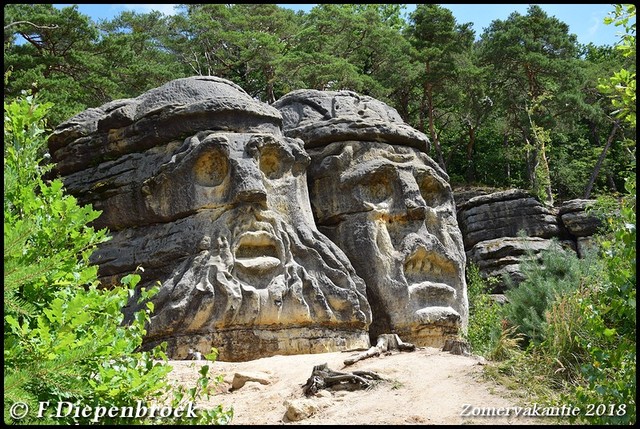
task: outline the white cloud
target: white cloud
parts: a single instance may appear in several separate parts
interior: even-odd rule
[[[588,38],[589,39],[591,39],[597,32],[600,29],[603,22],[603,18],[600,16],[593,16],[591,17],[592,25],[588,27],[588,32],[587,30]]]

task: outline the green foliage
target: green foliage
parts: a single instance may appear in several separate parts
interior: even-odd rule
[[[612,215],[610,210],[606,220],[606,229],[599,238],[604,268],[602,286],[592,301],[584,304],[585,310],[591,310],[589,321],[590,341],[584,341],[584,347],[589,350],[590,360],[582,366],[582,374],[587,382],[576,390],[576,396],[584,403],[614,403],[626,406],[625,413],[613,417],[597,416],[589,421],[595,423],[612,423],[635,424],[636,416],[636,337],[637,333],[636,280],[636,213],[635,136],[632,143],[630,167],[631,173],[625,180],[625,193],[620,203],[620,209]],[[635,104],[635,64],[633,72],[623,69],[612,77],[608,89],[599,88],[609,95],[613,85],[614,93],[612,101],[619,117],[634,130],[636,125]],[[615,5],[613,17],[605,22],[623,26],[626,33],[617,49],[635,61],[636,48],[635,25],[635,5]]]
[[[55,125],[89,107],[96,107],[113,99],[135,97],[144,91],[160,85],[176,77],[185,77],[188,71],[178,63],[177,58],[160,47],[159,39],[166,38],[170,28],[165,19],[153,13],[142,15],[124,12],[111,23],[95,23],[89,17],[78,12],[77,5],[58,8],[51,4],[7,4],[5,8],[5,44],[4,57],[5,71],[13,70],[12,80],[4,88],[4,96],[17,97],[21,90],[27,88],[38,94],[40,100],[53,103],[47,119]]]
[[[561,136],[555,136],[554,141],[548,151],[549,157],[553,162],[550,166],[551,181],[553,185],[554,190],[557,194],[569,199],[579,198],[583,198],[585,185],[589,180],[589,175],[593,167],[596,163],[599,152],[592,147],[587,138],[579,137],[572,139],[568,139],[568,136],[563,135]],[[606,189],[606,176],[601,174],[597,183],[599,189]]]
[[[622,119],[628,123],[634,128],[636,127],[636,78],[635,67],[632,71],[624,68],[616,72],[609,78],[608,82],[603,79],[598,87],[601,92],[611,97],[611,102],[616,110],[615,113],[617,117]],[[616,4],[613,11],[609,16],[605,18],[605,23],[625,27],[625,33],[620,44],[616,47],[625,56],[635,59],[636,53],[636,38],[635,34],[636,26],[635,20],[636,12],[636,6],[632,4]]]
[[[543,94],[533,98],[531,107],[527,108],[527,114],[529,121],[533,142],[527,150],[532,150],[535,156],[532,181],[532,190],[534,194],[540,201],[549,206],[553,206],[553,198],[551,190],[551,180],[548,162],[547,161],[546,152],[551,142],[550,131],[538,125],[532,118],[535,114],[537,110],[541,109],[544,101],[550,97]]]
[[[550,136],[555,132],[571,129],[565,124],[575,124],[583,111],[587,109],[583,90],[584,72],[577,55],[578,48],[575,35],[569,33],[567,25],[548,15],[538,5],[531,5],[524,16],[514,11],[506,20],[494,20],[482,36],[479,46],[482,63],[489,67],[493,78],[490,85],[497,87],[493,99],[501,111],[501,120],[508,124],[504,131],[509,140],[526,149],[522,153],[526,163],[529,188],[542,197],[540,201],[551,202],[551,188],[549,168],[544,145],[551,143]]]
[[[488,369],[491,376],[507,385],[515,383],[529,388],[532,380],[544,388],[537,392],[535,402],[552,404],[571,403],[583,410],[579,416],[569,417],[569,421],[594,424],[635,424],[636,406],[636,186],[634,177],[627,179],[626,193],[617,210],[613,210],[609,199],[599,201],[597,213],[607,213],[605,219],[608,227],[596,236],[597,250],[581,260],[555,250],[544,253],[541,265],[529,263],[524,265],[525,280],[515,289],[506,293],[510,302],[504,307],[510,322],[522,328],[532,342],[521,354],[515,353],[504,362]]]
[[[626,404],[626,411],[625,415],[605,416],[596,416],[588,421],[595,424],[614,423],[630,424],[635,423],[636,405],[636,256],[636,182],[634,177],[627,180],[626,195],[622,202],[619,215],[608,217],[609,232],[601,236],[599,241],[603,252],[602,257],[604,269],[601,286],[590,300],[583,301],[580,308],[587,316],[587,331],[590,335],[582,340],[582,346],[588,351],[590,358],[581,368],[586,383],[578,387],[575,395],[583,403],[605,403]]]
[[[50,104],[38,104],[33,96],[26,94],[11,102],[4,102],[4,187],[4,422],[19,423],[11,414],[11,405],[22,402],[32,410],[18,421],[25,424],[150,423],[153,419],[101,416],[94,413],[63,412],[56,416],[57,405],[63,403],[93,410],[142,406],[165,403],[171,390],[166,377],[171,369],[161,348],[146,352],[138,351],[153,307],[151,303],[137,313],[131,324],[123,324],[122,308],[128,301],[140,279],[137,273],[122,278],[123,286],[110,290],[100,289],[97,277],[97,267],[89,265],[89,257],[98,244],[108,239],[106,230],[96,231],[88,225],[100,214],[89,206],[79,207],[75,198],[65,194],[61,180],[43,182],[42,175],[48,168],[42,166],[41,154],[46,138],[44,124]],[[219,407],[201,413],[195,418],[175,419],[179,423],[227,423],[233,414]],[[197,387],[185,397],[195,403],[207,395],[211,379],[203,372]],[[141,299],[145,301],[157,292],[157,288],[142,292]],[[179,405],[181,398],[174,398],[172,402]]]
[[[468,327],[465,338],[469,343],[473,352],[478,355],[487,356],[491,351],[495,349],[501,334],[501,323],[502,317],[500,304],[495,301],[489,294],[491,287],[491,281],[483,279],[480,275],[479,270],[476,265],[471,264],[467,270],[467,284],[469,308],[469,318]]]
[[[543,342],[539,344],[538,351],[545,356],[553,378],[578,384],[581,380],[581,366],[589,360],[588,350],[585,346],[588,342],[595,340],[590,333],[589,320],[593,313],[593,307],[584,303],[593,303],[593,296],[595,292],[594,282],[584,283],[577,289],[568,293],[558,296],[549,307],[545,314],[545,323],[543,327]],[[591,346],[595,347],[600,345],[596,342],[590,342]]]
[[[60,180],[45,183],[40,176],[50,168],[42,166],[42,153],[45,137],[44,120],[50,104],[37,104],[32,95],[25,95],[21,100],[3,104],[5,110],[4,149],[4,202],[5,308],[22,313],[19,307],[14,308],[10,298],[16,296],[37,307],[50,303],[56,288],[72,284],[83,284],[95,276],[96,268],[88,266],[88,259],[94,246],[106,240],[106,231],[95,231],[86,225],[100,215],[89,207],[78,207],[75,198],[64,194]]]
[[[577,289],[583,280],[583,275],[591,270],[592,264],[589,259],[579,259],[574,253],[563,250],[558,246],[554,246],[547,251],[541,253],[540,260],[533,255],[521,263],[521,271],[525,278],[520,284],[514,287],[513,282],[508,279],[509,288],[505,293],[509,303],[505,306],[505,315],[510,324],[517,327],[517,331],[525,336],[528,342],[538,344],[545,339],[545,314],[559,295],[567,294]]]

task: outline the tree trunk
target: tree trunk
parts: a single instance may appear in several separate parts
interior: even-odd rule
[[[368,371],[355,371],[348,373],[331,370],[326,363],[314,366],[312,373],[303,387],[303,393],[307,396],[315,395],[319,390],[339,387],[344,388],[349,390],[364,389],[371,387],[374,382],[384,379],[376,373]]]
[[[607,178],[607,182],[609,185],[611,191],[615,193],[619,192],[618,191],[618,189],[611,172],[607,172],[606,176]]]
[[[529,182],[529,186],[531,189],[535,189],[535,162],[537,158],[537,154],[535,152],[535,146],[533,149],[529,149],[529,147],[532,147],[528,138],[523,134],[527,148],[525,153],[527,170],[527,178]]]
[[[475,170],[473,162],[473,154],[475,142],[475,128],[469,124],[468,131],[469,139],[466,146],[466,181],[469,185],[475,181]]]
[[[507,158],[506,167],[506,171],[505,171],[507,179],[507,183],[510,183],[511,176],[510,163],[508,159]],[[508,149],[508,136],[505,131],[505,133],[503,136],[503,147],[505,151]]]
[[[429,124],[429,132],[432,142],[435,147],[437,156],[438,163],[442,169],[446,172],[446,165],[440,144],[438,135],[435,129],[435,121],[434,123],[435,110],[433,106],[433,93],[431,85],[427,85],[428,112]]]
[[[543,178],[538,178],[538,180],[544,180],[544,189],[546,196],[545,204],[549,206],[553,206],[554,202],[551,185],[550,171],[548,161],[546,157],[546,148],[543,139],[539,143],[539,153],[540,161],[542,165],[543,172],[545,177]]]
[[[584,196],[585,199],[589,199],[594,184],[606,156],[606,154],[614,139],[616,133],[619,128],[619,122],[615,120],[613,127],[605,145],[593,170],[591,176],[587,185],[585,189]],[[594,131],[594,135],[597,140],[597,134]]]

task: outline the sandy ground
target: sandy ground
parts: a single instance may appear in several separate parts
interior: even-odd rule
[[[244,362],[170,361],[174,369],[169,376],[172,380],[190,387],[195,385],[200,367],[205,364],[211,365],[211,375],[222,374],[225,381],[218,386],[218,393],[202,406],[222,404],[225,409],[233,408],[234,414],[231,425],[334,424],[444,424],[448,425],[467,424],[553,424],[549,417],[514,416],[511,410],[509,416],[473,416],[474,412],[493,412],[500,408],[523,406],[514,394],[481,378],[482,358],[456,355],[434,348],[424,347],[411,352],[398,352],[362,360],[345,367],[343,361],[357,352],[341,352],[287,356],[277,356]],[[310,376],[314,366],[325,363],[332,369],[344,372],[360,370],[372,371],[386,379],[366,390],[321,390],[319,394],[308,398],[304,395],[302,387]],[[248,381],[238,389],[231,389],[235,373],[254,376],[257,381]],[[472,416],[462,416],[465,411]]]

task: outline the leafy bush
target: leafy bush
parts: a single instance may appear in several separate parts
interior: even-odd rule
[[[182,388],[172,400],[166,394],[173,390],[166,378],[171,369],[161,348],[148,352],[138,352],[153,306],[150,302],[131,324],[123,325],[122,309],[141,277],[135,273],[123,277],[123,287],[110,290],[98,288],[97,267],[89,265],[89,257],[98,244],[108,239],[106,230],[96,231],[88,224],[100,214],[89,206],[79,207],[74,197],[65,194],[60,179],[45,183],[41,177],[48,169],[42,161],[45,138],[44,120],[50,105],[37,103],[33,96],[24,94],[14,101],[4,104],[4,340],[4,423],[72,424],[93,423],[151,423],[159,420],[122,416],[97,418],[96,414],[85,415],[77,410],[87,407],[97,412],[98,408],[149,406],[165,404],[169,399],[174,406],[206,398],[209,393],[211,378],[207,376],[208,367],[203,367],[198,385],[186,393]],[[160,421],[171,423],[227,423],[233,414],[218,407],[201,413],[195,418],[177,418]],[[80,406],[72,411],[55,415],[56,405],[64,402]],[[18,403],[26,404],[31,410],[19,419],[14,418],[21,409],[11,408]],[[142,293],[142,299],[151,298],[157,291],[157,287]],[[48,403],[51,408],[39,413]]]
[[[635,178],[629,178],[626,187],[627,194],[618,210],[611,210],[610,201],[605,201],[599,212],[609,211],[606,220],[607,228],[594,237],[600,250],[581,260],[557,251],[546,252],[540,264],[526,264],[525,279],[518,288],[508,293],[510,302],[504,307],[512,322],[526,326],[532,341],[523,354],[510,358],[502,365],[496,367],[502,376],[509,376],[503,383],[516,383],[525,386],[527,377],[545,385],[535,400],[540,403],[562,404],[573,404],[583,411],[568,420],[594,424],[634,424],[636,411],[636,220]],[[525,311],[528,304],[534,307],[530,312]]]
[[[589,283],[567,294],[559,296],[551,305],[546,314],[546,322],[544,326],[544,341],[540,344],[539,351],[548,357],[547,362],[555,377],[560,377],[559,381],[565,381],[578,384],[581,380],[581,366],[589,361],[589,352],[585,347],[586,341],[592,340],[592,346],[597,346],[598,344],[590,333],[589,319],[592,312],[585,303],[591,303],[595,292],[594,283]]]
[[[591,417],[588,421],[595,424],[635,424],[636,406],[636,218],[636,184],[635,177],[630,177],[626,183],[627,196],[622,200],[619,215],[607,217],[609,232],[600,235],[598,241],[603,250],[601,258],[604,264],[600,286],[590,298],[581,302],[580,310],[585,314],[588,336],[580,339],[582,347],[589,352],[589,360],[581,366],[581,371],[586,383],[577,387],[575,394],[581,404],[613,404],[617,407],[613,416],[608,413]],[[624,407],[623,414],[620,407]]]
[[[491,289],[491,280],[485,280],[480,276],[478,267],[472,264],[467,268],[467,279],[469,310],[469,319],[467,332],[465,336],[470,345],[473,352],[482,356],[486,356],[494,349],[501,335],[501,320],[502,318],[500,304],[495,301],[488,293]]]

